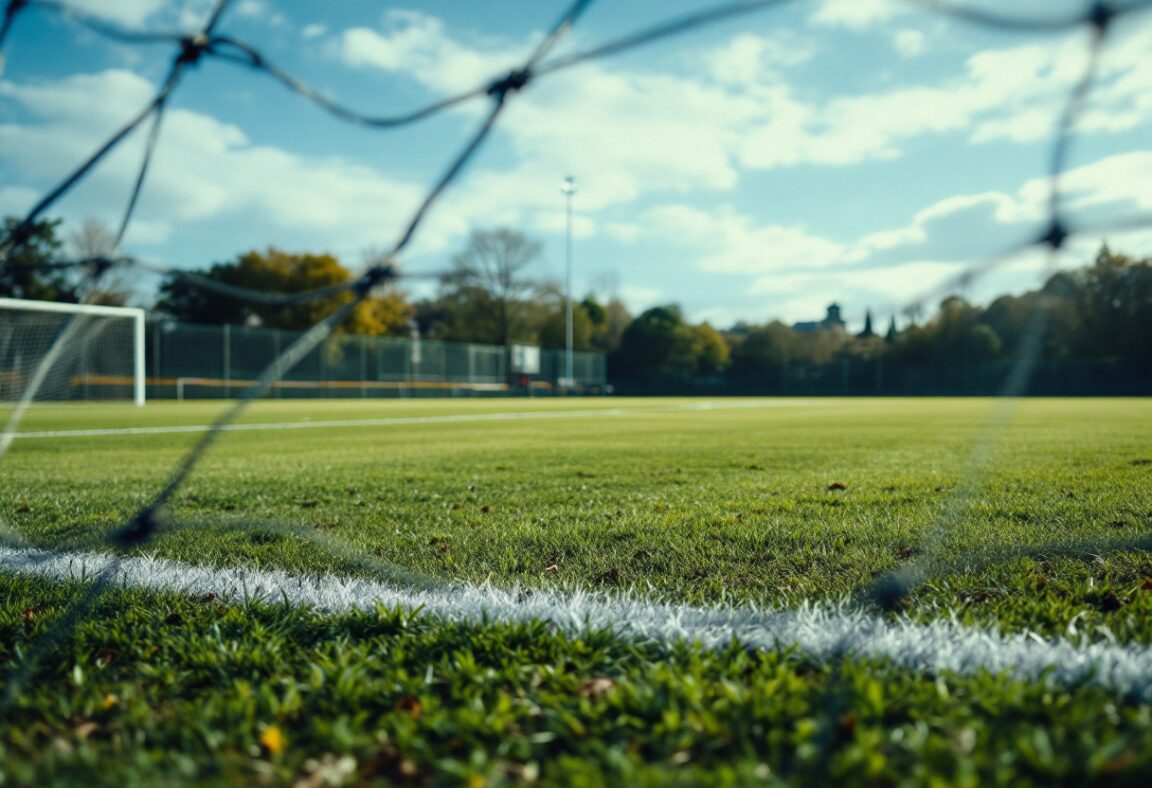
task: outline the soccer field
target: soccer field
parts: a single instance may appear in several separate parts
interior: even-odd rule
[[[31,411],[0,468],[5,545],[0,551],[0,651],[7,695],[0,723],[0,773],[18,784],[100,774],[110,782],[191,779],[454,781],[928,781],[970,783],[1139,778],[1152,775],[1152,557],[1152,403],[1145,400],[829,399],[584,399],[578,400],[264,401],[218,439],[169,503],[158,537],[109,564],[109,537],[154,496],[224,402],[44,406]]]

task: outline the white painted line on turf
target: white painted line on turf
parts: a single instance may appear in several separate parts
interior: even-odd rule
[[[177,434],[184,433],[202,433],[217,430],[224,432],[235,432],[329,428],[385,427],[406,425],[579,418],[602,416],[615,417],[626,415],[799,406],[799,401],[788,400],[759,403],[695,403],[679,406],[656,408],[612,408],[563,411],[530,411],[481,414],[457,414],[432,416],[234,424],[217,427],[210,425],[187,425],[35,431],[14,433],[12,437],[18,439],[33,439]]]
[[[545,620],[560,632],[578,636],[592,630],[611,630],[621,638],[643,641],[698,641],[709,647],[724,647],[734,640],[752,648],[771,650],[792,647],[815,659],[829,659],[843,654],[885,659],[907,668],[932,673],[941,671],[1009,673],[1014,678],[1066,686],[1095,685],[1147,700],[1152,697],[1152,648],[1108,642],[1072,642],[1063,638],[1047,641],[1034,634],[1002,634],[992,629],[968,628],[947,620],[921,625],[905,619],[890,621],[829,606],[807,604],[793,611],[777,612],[743,608],[703,608],[656,603],[595,593],[505,590],[484,586],[457,586],[435,591],[412,591],[364,579],[293,575],[285,572],[201,567],[150,557],[120,557],[97,554],[66,554],[27,549],[0,548],[0,571],[63,580],[89,579],[105,571],[113,584],[197,595],[211,593],[225,600],[257,599],[311,607],[332,613],[374,608],[375,604],[406,609],[445,620],[473,623]]]

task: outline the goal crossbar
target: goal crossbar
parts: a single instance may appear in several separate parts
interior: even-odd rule
[[[34,300],[0,297],[0,312],[7,309],[81,315],[120,317],[133,320],[133,401],[138,407],[145,404],[145,310],[141,308],[39,301]]]

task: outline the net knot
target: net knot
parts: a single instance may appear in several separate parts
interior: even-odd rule
[[[129,524],[112,536],[111,540],[114,544],[124,547],[136,546],[147,542],[161,526],[161,522],[158,508],[154,506],[148,506],[137,514]]]
[[[374,289],[396,278],[397,273],[395,267],[389,263],[381,263],[374,266],[364,273],[356,285],[355,289],[360,296],[365,297]]]
[[[493,82],[487,89],[487,94],[495,98],[503,98],[509,93],[522,90],[531,80],[533,76],[530,69],[516,69],[500,79]]]
[[[1046,230],[1037,238],[1037,243],[1046,245],[1053,250],[1058,250],[1062,248],[1071,234],[1064,222],[1058,218],[1054,218]]]
[[[102,277],[112,268],[117,264],[117,261],[103,255],[99,255],[83,261],[89,268],[91,278],[98,279]]]
[[[180,39],[180,53],[177,57],[177,62],[181,64],[193,65],[197,64],[205,52],[209,50],[211,42],[207,35],[203,33],[198,33],[191,36],[187,36]]]
[[[9,18],[13,17],[22,10],[29,4],[30,0],[9,0],[4,12],[4,17]]]
[[[33,223],[26,220],[10,232],[10,234],[0,242],[0,262],[5,261],[15,252],[21,247],[26,244],[32,235],[33,227]]]
[[[1117,10],[1108,3],[1101,0],[1093,4],[1085,19],[1098,31],[1102,33],[1107,30],[1117,14]]]

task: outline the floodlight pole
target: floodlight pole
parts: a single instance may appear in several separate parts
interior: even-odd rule
[[[564,382],[565,387],[574,387],[573,358],[573,314],[572,291],[572,235],[573,213],[573,197],[576,191],[575,182],[573,176],[567,176],[562,183],[561,190],[566,196],[566,343],[565,371]]]

